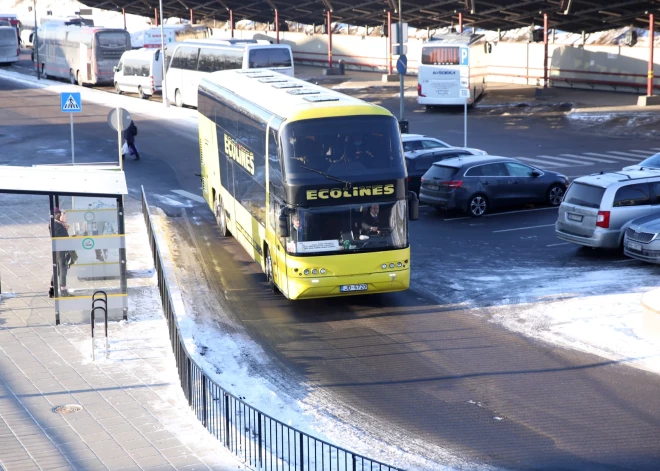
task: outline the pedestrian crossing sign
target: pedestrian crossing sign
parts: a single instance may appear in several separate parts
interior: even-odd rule
[[[67,113],[73,113],[82,111],[82,105],[81,96],[79,92],[65,92],[61,94],[61,111]]]

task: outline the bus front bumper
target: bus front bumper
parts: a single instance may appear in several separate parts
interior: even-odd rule
[[[381,293],[401,291],[408,289],[410,284],[410,269],[384,271],[380,273],[371,273],[359,275],[343,276],[309,276],[290,278],[288,283],[289,291],[289,299],[305,299],[352,295]],[[360,289],[352,291],[342,291],[342,287],[349,287],[344,289],[364,288],[360,285],[366,285],[367,289]]]

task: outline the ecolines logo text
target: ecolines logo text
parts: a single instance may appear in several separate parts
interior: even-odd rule
[[[456,75],[456,71],[451,70],[447,71],[442,71],[433,71],[433,75]]]
[[[240,145],[233,139],[226,134],[224,135],[225,151],[226,155],[230,157],[247,170],[252,175],[254,175],[254,154],[244,147]]]
[[[389,195],[394,194],[395,190],[394,184],[387,184],[385,185],[378,185],[354,187],[351,189],[342,189],[338,188],[314,190],[307,190],[306,195],[306,200],[351,198],[354,197],[376,196]]]

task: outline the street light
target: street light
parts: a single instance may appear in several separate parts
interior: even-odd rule
[[[162,70],[162,90],[163,102],[165,107],[169,107],[169,104],[167,96],[166,75],[166,67],[165,60],[166,62],[164,35],[164,29],[163,22],[164,24],[163,11],[163,4],[162,0],[159,1],[160,11],[160,19],[161,41]]]
[[[34,9],[34,35],[33,48],[36,52],[36,61],[37,75],[39,81],[40,79],[41,73],[39,65],[40,64],[39,55],[38,28],[37,17],[36,0],[33,0]]]

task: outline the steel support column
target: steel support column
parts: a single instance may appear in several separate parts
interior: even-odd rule
[[[279,14],[277,9],[275,9],[275,25],[276,39],[276,43],[279,44],[280,43],[279,18]]]
[[[231,34],[231,38],[234,38],[234,25],[233,14],[233,10],[230,9],[229,12],[229,18]]]
[[[158,27],[159,24],[158,19],[158,8],[154,8],[155,22],[155,27]]]
[[[391,76],[393,74],[392,57],[392,39],[391,35],[392,13],[388,9],[387,14],[387,41],[388,47],[387,45],[388,53],[388,72]]]
[[[191,25],[194,24],[193,11],[192,7],[191,9],[190,7],[190,23]]]
[[[125,8],[122,8],[123,22],[124,27],[125,31],[127,29],[127,25],[126,16]]]
[[[544,24],[544,84],[544,88],[548,88],[548,77],[549,73],[548,68],[548,57],[549,53],[548,36],[548,16],[545,12],[543,16]]]
[[[649,60],[648,67],[647,90],[647,96],[653,96],[654,65],[654,15],[652,12],[649,16]]]
[[[458,33],[461,34],[463,33],[463,14],[464,13],[460,12],[458,14]]]
[[[332,62],[333,64],[332,55],[332,28],[331,24],[332,20],[332,14],[330,10],[328,10],[327,13],[327,21],[328,43],[328,64],[329,68],[332,68]]]

